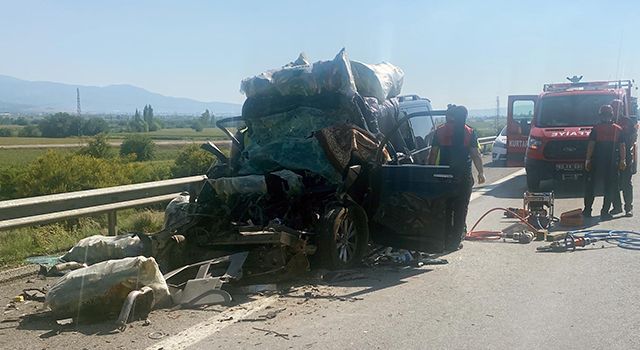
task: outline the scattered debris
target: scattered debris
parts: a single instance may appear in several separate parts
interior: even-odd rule
[[[242,273],[241,268],[248,255],[247,251],[227,256],[185,266],[163,275],[169,286],[171,298],[174,304],[191,308],[205,305],[218,304],[226,304],[232,301],[232,296],[226,291],[221,289],[222,285],[227,282],[239,279]],[[225,264],[228,264],[224,274],[216,277],[211,277],[210,270],[214,267],[218,267]]]
[[[22,296],[23,296],[25,300],[29,300],[33,301],[44,302],[45,300],[46,294],[46,290],[44,289],[32,288],[28,288],[23,290]]]
[[[163,332],[157,331],[159,332],[152,332],[148,334],[148,338],[155,340],[158,340],[163,338],[168,335],[167,334]]]
[[[278,314],[286,310],[286,308],[281,308],[279,309],[273,310],[266,313],[255,318],[245,318],[240,321],[242,322],[257,322],[264,321],[275,318]]]
[[[241,286],[233,289],[233,291],[242,294],[256,294],[268,292],[274,292],[278,291],[277,285],[275,284],[255,284],[257,285],[253,285]]]
[[[265,335],[274,335],[275,337],[279,337],[285,339],[285,340],[289,340],[289,335],[285,333],[282,333],[271,330],[259,328],[257,327],[251,327],[255,330],[265,332]]]

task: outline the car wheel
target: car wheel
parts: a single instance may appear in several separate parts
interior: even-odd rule
[[[368,248],[369,235],[366,214],[360,206],[354,204],[347,207],[335,207],[328,210],[319,226],[318,249],[316,261],[318,265],[332,270],[339,269],[350,268],[360,264]]]
[[[531,169],[527,169],[526,172],[527,186],[529,191],[534,192],[539,191],[540,187],[540,177],[535,171]]]

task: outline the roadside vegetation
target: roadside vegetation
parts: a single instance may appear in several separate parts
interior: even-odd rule
[[[19,198],[90,189],[166,179],[200,174],[204,174],[214,160],[212,155],[200,149],[199,144],[175,145],[157,147],[152,139],[146,135],[127,135],[120,147],[109,146],[106,135],[100,134],[90,140],[85,147],[73,149],[45,150],[36,149],[20,150],[3,150],[0,154],[0,159],[9,155],[17,162],[0,162],[0,200]],[[99,216],[47,225],[0,232],[0,268],[18,265],[27,257],[37,255],[58,254],[72,247],[79,239],[96,234],[106,234],[106,216]],[[163,205],[158,205],[153,209],[118,211],[118,226],[121,232],[154,232],[161,228],[164,216]],[[14,165],[28,154],[36,159]]]
[[[71,220],[65,223],[59,223],[34,227],[23,228],[0,233],[0,269],[13,267],[24,264],[25,259],[32,256],[51,255],[61,255],[83,238],[98,234],[107,234],[106,223],[106,217],[95,217],[83,218],[76,220]],[[120,233],[133,232],[156,232],[162,228],[164,213],[158,205],[155,209],[131,210],[118,211],[118,225]]]

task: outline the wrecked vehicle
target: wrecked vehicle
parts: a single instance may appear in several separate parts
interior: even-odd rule
[[[195,262],[244,251],[250,252],[243,266],[243,280],[273,272],[286,273],[308,268],[307,256],[314,265],[332,269],[344,268],[358,264],[368,252],[370,242],[386,246],[440,254],[444,249],[445,234],[463,236],[464,232],[447,232],[446,223],[451,217],[446,208],[447,200],[457,196],[457,180],[447,167],[425,165],[429,134],[415,127],[421,125],[433,126],[431,110],[409,114],[400,112],[397,96],[401,91],[403,72],[391,64],[370,65],[348,60],[344,49],[332,60],[310,64],[304,56],[278,70],[243,80],[242,89],[247,96],[242,109],[242,116],[218,120],[217,125],[228,137],[232,144],[229,157],[211,142],[202,146],[218,158],[206,174],[208,178],[201,188],[194,189],[173,201],[167,208],[164,230],[151,236],[154,256],[164,271]],[[430,123],[416,122],[419,118],[429,118]]]

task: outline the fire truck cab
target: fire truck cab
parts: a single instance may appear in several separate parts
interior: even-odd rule
[[[588,138],[592,127],[599,122],[598,112],[600,107],[617,99],[623,102],[616,118],[626,116],[631,118],[637,129],[637,98],[631,96],[633,84],[631,80],[614,81],[580,82],[545,84],[542,93],[537,96],[525,95],[509,96],[507,134],[507,165],[520,165],[523,159],[527,175],[527,184],[530,191],[538,191],[541,180],[550,179],[578,179],[583,176]],[[634,143],[634,158],[638,158]],[[638,165],[634,159],[632,167]]]

